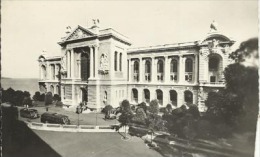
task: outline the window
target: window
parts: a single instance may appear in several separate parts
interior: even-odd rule
[[[122,53],[120,53],[119,58],[119,71],[122,71]]]
[[[218,69],[219,63],[219,59],[216,57],[211,57],[209,60],[209,70],[212,71],[217,71]]]
[[[188,58],[187,58],[185,62],[185,72],[193,72],[193,63],[192,59]]]
[[[163,105],[163,92],[159,89],[157,89],[156,92],[157,99],[160,105]]]
[[[137,103],[138,101],[138,93],[137,89],[133,88],[135,89],[132,89],[132,97],[133,101]]]
[[[184,94],[184,98],[185,102],[190,104],[193,103],[193,95],[191,91],[185,91]]]
[[[210,76],[210,82],[216,82],[216,76]]]
[[[134,72],[133,77],[134,77],[134,81],[139,81],[139,63],[140,62],[136,61],[134,63],[134,70],[133,68]]]
[[[163,73],[164,71],[163,61],[161,60],[159,60],[157,64],[157,72],[159,73]]]
[[[171,73],[176,72],[178,71],[178,63],[176,59],[172,59],[170,66],[170,72],[173,72]]]
[[[136,61],[134,63],[134,73],[139,73],[139,63],[140,62]]]
[[[151,65],[150,61],[147,60],[145,63],[145,73],[151,73]]]
[[[54,86],[52,84],[50,87],[50,91],[53,95],[54,93]]]
[[[144,89],[144,98],[146,103],[149,103],[150,101],[150,91],[148,89]]]
[[[177,92],[174,90],[170,90],[169,95],[170,93],[170,100],[172,104],[172,105],[177,106]]]
[[[118,63],[117,58],[118,52],[115,52],[114,57],[114,70],[117,71],[117,61]]]
[[[164,74],[164,65],[163,64],[165,63],[161,60],[159,60],[157,64],[157,73],[158,71],[157,76],[157,80],[160,81],[164,80],[163,76],[164,76],[163,72]]]
[[[145,80],[147,81],[151,81],[151,62],[148,60],[146,60],[145,65]]]

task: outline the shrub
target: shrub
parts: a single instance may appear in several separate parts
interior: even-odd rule
[[[63,107],[63,103],[60,101],[58,101],[55,106],[58,107]]]
[[[156,114],[157,115],[159,111],[159,107],[158,102],[157,100],[153,100],[150,102],[150,106],[149,111],[151,114]]]
[[[106,114],[114,108],[110,105],[106,105],[102,110],[101,112],[105,114]]]
[[[147,112],[147,107],[145,102],[143,102],[137,105],[138,107],[143,109],[146,114]]]
[[[44,93],[40,95],[40,97],[39,101],[45,101],[45,94]]]
[[[40,101],[41,97],[41,95],[39,91],[35,92],[35,93],[33,97],[33,100],[38,101]]]
[[[45,101],[44,99],[45,103],[46,106],[52,104],[53,99],[52,94],[51,92],[47,92],[45,96]]]
[[[61,101],[61,97],[57,94],[54,94],[53,99],[53,101]]]
[[[32,101],[30,97],[24,97],[24,99],[22,103],[24,105],[32,106]]]

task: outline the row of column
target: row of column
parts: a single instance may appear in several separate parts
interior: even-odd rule
[[[179,107],[185,103],[185,91],[189,91],[190,90],[177,90],[171,89],[177,93],[177,107]],[[172,90],[161,89],[163,96],[162,94],[163,100],[163,106],[166,106],[167,104],[171,104],[170,95],[170,91]],[[144,89],[135,88],[138,92],[138,101],[137,103],[145,102],[146,100],[145,101]],[[158,98],[157,97],[156,89],[152,89],[146,88],[149,90],[150,94],[150,101]],[[192,91],[190,91],[192,94],[192,103],[195,104],[197,103],[196,93],[195,93]],[[132,88],[130,92],[131,94],[128,95],[128,99],[132,101],[134,101],[133,98]]]
[[[73,50],[75,49],[72,49],[68,50],[66,55],[67,61],[67,78],[75,79],[76,78],[81,79],[81,53],[78,53]],[[95,46],[90,46],[89,49],[90,50],[89,55],[90,65],[89,63],[90,69],[90,78],[96,78],[98,75],[98,46],[94,45]],[[78,74],[76,77],[76,70],[78,71],[77,74]],[[77,65],[77,69],[76,67]]]
[[[53,80],[58,80],[58,77],[57,77],[59,73],[61,65],[60,67],[60,64],[53,64],[47,63],[47,67],[44,66],[46,65],[40,65],[40,71],[39,75],[41,76],[39,76],[41,80],[46,80],[44,79]]]
[[[185,81],[185,65],[186,57],[182,56],[179,56],[178,63],[178,82],[180,83],[184,83]],[[171,59],[167,56],[165,56],[163,57],[164,61],[164,80],[165,82],[169,82],[170,80],[170,67]],[[157,66],[159,58],[153,57],[151,57],[151,80],[152,82],[156,82],[157,80]],[[144,81],[145,67],[145,63],[147,59],[144,59],[140,57],[138,58],[139,62],[139,79],[142,83]],[[196,82],[198,81],[198,55],[195,55],[194,59],[193,57],[193,81]],[[130,58],[129,63],[130,61],[129,72],[129,81],[132,82],[133,80],[133,74],[132,74],[134,70],[134,60],[131,60]]]

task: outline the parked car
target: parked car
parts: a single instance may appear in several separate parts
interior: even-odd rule
[[[40,117],[37,110],[36,109],[24,108],[20,110],[20,116],[25,118],[29,118],[33,119],[38,118]]]
[[[70,124],[70,120],[69,120],[68,116],[60,114],[54,113],[46,112],[42,114],[41,117],[41,122],[43,123],[47,123],[62,124]]]

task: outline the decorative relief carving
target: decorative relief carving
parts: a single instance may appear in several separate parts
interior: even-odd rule
[[[89,37],[90,35],[85,32],[84,32],[80,29],[76,29],[78,30],[75,30],[67,40],[80,39],[80,38]]]
[[[106,53],[102,53],[101,57],[100,58],[100,64],[99,71],[98,69],[99,74],[105,75],[108,74],[109,68],[109,66],[108,57]]]
[[[66,56],[65,54],[62,58],[61,56],[61,71],[60,69],[61,75],[66,75],[67,74],[66,67]]]

